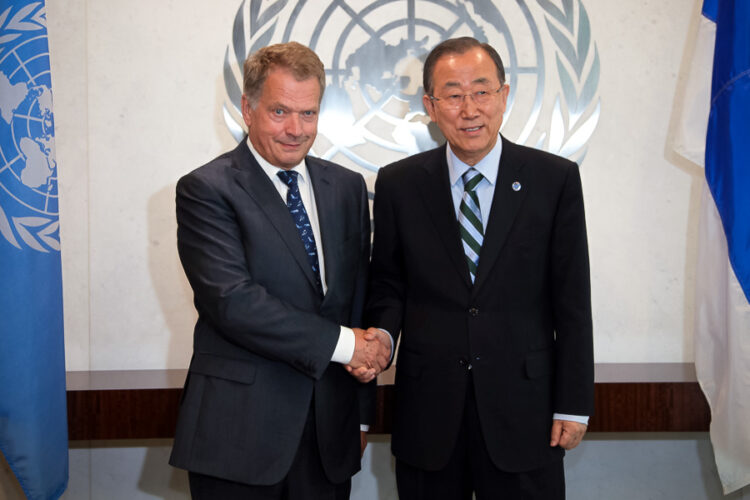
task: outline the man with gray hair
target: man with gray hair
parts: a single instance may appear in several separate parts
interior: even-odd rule
[[[185,385],[170,464],[188,470],[192,496],[197,499],[348,499],[351,476],[358,471],[366,440],[360,425],[370,423],[374,413],[374,377],[390,359],[390,339],[381,332],[360,330],[370,246],[370,230],[367,192],[362,176],[342,167],[307,155],[316,137],[319,108],[325,84],[324,66],[312,50],[294,42],[268,46],[249,56],[245,64],[242,112],[249,136],[235,148],[181,178],[176,187],[179,256],[193,290],[198,319],[194,332],[194,351]]]
[[[397,361],[392,449],[397,459],[396,472],[400,498],[407,500],[448,500],[493,499],[557,500],[565,497],[562,455],[580,442],[593,407],[593,355],[588,253],[582,191],[577,165],[565,159],[511,143],[499,134],[509,92],[500,55],[489,45],[467,37],[448,40],[433,48],[424,65],[424,107],[447,139],[447,145],[405,159],[380,170],[375,188],[373,256],[366,322],[401,336]]]

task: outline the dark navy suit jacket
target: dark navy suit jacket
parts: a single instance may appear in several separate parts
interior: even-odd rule
[[[176,187],[179,256],[193,290],[198,319],[194,333],[194,353],[184,391],[170,464],[190,471],[250,484],[265,485],[277,483],[286,475],[294,458],[312,401],[314,405],[318,441],[325,473],[334,484],[349,479],[360,467],[359,424],[369,423],[374,411],[374,385],[361,385],[338,364],[330,362],[341,326],[361,326],[370,244],[370,221],[366,187],[361,175],[332,163],[311,157],[305,158],[317,206],[328,290],[324,297],[319,296],[303,244],[286,205],[243,141],[238,147],[181,178]]]
[[[549,447],[553,412],[587,416],[593,413],[593,358],[589,266],[583,198],[577,165],[565,159],[503,140],[498,176],[475,283],[471,283],[450,190],[445,146],[416,155],[381,169],[375,187],[373,255],[366,322],[401,336],[397,360],[395,410],[392,449],[397,458],[424,470],[439,470],[445,466],[459,434],[469,377],[472,373],[479,418],[489,454],[497,467],[508,472],[529,470],[563,457],[563,449]]]

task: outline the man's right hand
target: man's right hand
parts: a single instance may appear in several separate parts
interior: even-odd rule
[[[345,365],[346,370],[361,382],[366,383],[372,380],[385,369],[389,362],[391,353],[390,340],[386,334],[377,335],[373,332],[364,330],[357,328],[353,328],[355,335],[355,347],[353,356],[349,364]]]

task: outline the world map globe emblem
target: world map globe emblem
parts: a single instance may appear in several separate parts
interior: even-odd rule
[[[44,8],[39,4],[31,4],[14,12],[10,8],[2,14],[0,40],[0,232],[6,241],[19,248],[30,248],[42,252],[59,251],[59,216],[57,168],[54,151],[54,127],[47,33],[44,21]]]
[[[430,50],[444,39],[467,35],[496,47],[504,62],[510,92],[501,132],[514,142],[530,145],[581,161],[585,153],[585,144],[598,122],[599,104],[596,95],[599,71],[598,53],[590,37],[590,24],[582,1],[565,0],[562,9],[545,0],[502,2],[487,0],[400,0],[308,2],[301,0],[245,0],[236,13],[232,33],[232,44],[227,47],[224,60],[224,80],[228,99],[223,106],[224,122],[238,142],[244,137],[240,109],[242,64],[247,55],[269,44],[296,40],[312,48],[324,63],[327,81],[318,126],[318,137],[310,153],[368,173],[403,157],[436,147],[445,140],[423,109],[422,66]],[[555,61],[558,75],[550,75],[550,62]],[[554,61],[544,55],[552,49],[555,53]]]

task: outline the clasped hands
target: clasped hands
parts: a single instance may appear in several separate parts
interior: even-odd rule
[[[344,365],[346,370],[353,376],[362,383],[366,383],[372,380],[387,367],[391,356],[391,340],[389,335],[378,328],[371,327],[365,331],[359,328],[353,328],[355,336],[355,347],[353,356],[349,364]]]

